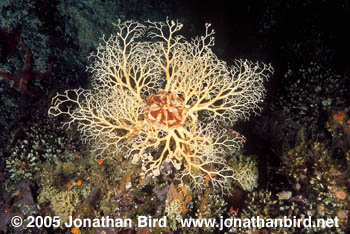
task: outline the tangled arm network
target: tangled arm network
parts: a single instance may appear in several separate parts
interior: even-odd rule
[[[178,180],[191,180],[195,186],[202,187],[209,178],[213,186],[226,190],[230,178],[239,182],[244,172],[235,170],[227,161],[227,157],[242,146],[246,138],[229,128],[239,119],[247,119],[251,112],[256,113],[265,93],[263,82],[273,71],[272,66],[261,63],[255,63],[245,60],[235,60],[232,67],[228,67],[225,62],[218,59],[211,49],[214,44],[213,31],[208,23],[203,36],[188,41],[177,33],[182,27],[181,23],[167,20],[166,22],[147,22],[143,24],[131,21],[115,24],[117,32],[100,46],[89,69],[93,74],[90,90],[81,89],[68,90],[63,94],[57,94],[49,111],[51,116],[65,115],[69,117],[65,124],[69,126],[75,121],[84,140],[91,142],[94,155],[101,157],[123,157],[135,164],[141,164],[144,175],[160,176],[163,166],[172,167]]]

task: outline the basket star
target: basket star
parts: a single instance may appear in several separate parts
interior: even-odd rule
[[[88,68],[92,75],[91,88],[66,90],[64,94],[57,94],[52,100],[52,105],[47,112],[54,117],[65,116],[67,121],[62,124],[68,128],[75,124],[83,139],[91,145],[91,155],[99,159],[108,159],[127,160],[136,167],[142,169],[139,176],[153,178],[166,173],[167,168],[171,168],[172,174],[177,183],[188,184],[199,189],[206,189],[208,183],[223,193],[230,193],[232,182],[250,190],[250,184],[250,170],[240,168],[229,158],[244,145],[245,137],[230,129],[240,119],[248,119],[251,113],[256,113],[261,109],[260,105],[265,95],[264,81],[273,73],[272,65],[240,59],[234,60],[231,66],[217,57],[211,49],[214,44],[214,33],[209,24],[205,24],[205,34],[189,41],[177,32],[184,26],[179,22],[167,20],[164,22],[156,22],[148,21],[144,24],[133,21],[115,23],[116,33],[99,46],[96,53],[92,55],[93,62]]]

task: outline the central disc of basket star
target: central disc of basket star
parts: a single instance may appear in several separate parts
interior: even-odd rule
[[[160,91],[159,93],[148,98],[146,102],[145,119],[152,124],[156,124],[170,128],[182,125],[184,121],[184,101],[176,95],[164,91]]]

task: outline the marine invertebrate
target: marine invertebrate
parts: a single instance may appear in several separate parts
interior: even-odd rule
[[[69,217],[73,215],[76,210],[77,207],[81,201],[80,194],[75,190],[73,190],[61,191],[50,186],[46,186],[44,187],[43,187],[38,197],[38,202],[40,206],[42,206],[46,203],[49,202],[51,203],[53,212],[61,218],[61,224],[68,221]]]
[[[79,187],[83,184],[81,179],[79,179],[76,183],[77,186]]]
[[[51,211],[49,211],[56,215],[60,216],[61,222],[61,227],[64,227],[63,224],[68,221],[70,217],[78,214],[85,206],[86,198],[87,200],[93,191],[90,185],[83,187],[85,188],[80,188],[73,186],[69,189],[59,189],[52,185],[47,185],[42,187],[39,193],[38,197],[38,201],[39,207],[43,208],[47,205],[50,205]]]
[[[10,179],[15,182],[18,182],[26,178],[33,178],[38,172],[42,171],[42,163],[45,162],[52,161],[51,162],[60,157],[68,145],[68,140],[64,133],[46,119],[40,119],[36,117],[28,123],[28,126],[20,126],[13,132],[10,143],[8,145],[5,149],[7,153],[6,162],[6,168],[10,175]]]
[[[257,163],[253,156],[245,156],[241,154],[235,154],[237,155],[233,155],[229,162],[231,164],[235,171],[239,171],[240,172],[235,179],[237,180],[237,181],[245,191],[253,191],[258,185],[258,172]]]
[[[206,25],[204,35],[188,41],[182,36],[176,33],[184,26],[178,22],[166,20],[166,22],[149,22],[145,24],[129,21],[116,23],[117,32],[107,40],[103,39],[105,44],[100,46],[89,69],[93,74],[91,85],[92,89],[86,90],[82,89],[68,90],[63,94],[58,94],[53,100],[48,113],[52,116],[65,115],[70,119],[64,124],[69,127],[76,122],[84,140],[92,143],[92,152],[98,158],[114,157],[128,159],[135,164],[141,163],[144,175],[159,176],[163,162],[169,163],[176,169],[176,178],[182,181],[190,180],[198,187],[204,187],[205,178],[209,177],[212,184],[224,190],[229,180],[239,178],[240,171],[237,171],[227,163],[226,157],[243,145],[245,138],[229,128],[239,119],[248,119],[251,112],[257,113],[265,92],[263,82],[273,71],[271,65],[251,62],[247,60],[235,60],[230,68],[210,50],[214,43],[214,31],[209,29],[210,25]]]
[[[19,89],[22,93],[32,95],[39,95],[40,93],[34,91],[28,90],[28,86],[32,80],[36,79],[40,80],[46,77],[51,73],[52,69],[52,64],[47,65],[47,68],[45,72],[41,74],[38,74],[34,75],[31,70],[32,66],[30,49],[26,46],[22,40],[20,40],[20,44],[25,48],[26,52],[25,61],[23,69],[23,71],[14,74],[10,74],[2,72],[0,72],[0,76],[4,78],[13,82],[12,87],[16,89]]]
[[[71,233],[74,234],[79,234],[80,232],[80,228],[78,227],[74,227],[71,229]]]
[[[293,215],[298,216],[302,214],[308,214],[316,218],[337,217],[338,213],[344,210],[349,210],[350,205],[349,200],[347,187],[348,179],[343,171],[347,168],[338,168],[339,162],[332,155],[332,151],[329,145],[322,142],[310,140],[306,140],[285,154],[282,158],[283,167],[279,170],[286,174],[288,179],[293,183],[299,183],[301,186],[293,195],[290,199],[283,200],[279,199],[279,206],[280,212],[279,216],[284,216],[281,212],[299,211]],[[329,233],[333,232],[340,233],[345,233],[349,225],[348,219],[341,220],[339,216],[339,226],[328,230],[317,227],[313,227],[309,230],[316,232],[321,230],[325,233]],[[350,159],[346,158],[342,160],[342,164],[347,165]]]
[[[345,106],[348,106],[346,95],[348,92],[345,87],[349,86],[345,82],[345,78],[332,69],[312,61],[306,66],[294,67],[290,67],[282,79],[283,85],[280,87],[286,87],[286,90],[281,90],[279,101],[275,104],[273,104],[273,110],[283,110],[286,120],[291,121],[300,125],[315,128],[318,126],[318,120],[322,114],[322,110],[326,110],[331,114],[335,109],[341,109]],[[331,121],[335,121],[343,116],[336,114],[336,118]]]

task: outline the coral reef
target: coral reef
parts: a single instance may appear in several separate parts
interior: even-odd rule
[[[350,233],[349,211],[350,207],[350,103],[349,36],[344,33],[344,23],[350,21],[350,5],[348,0],[269,1],[238,1],[231,5],[200,1],[122,0],[50,1],[2,0],[0,6],[0,105],[0,233],[60,233],[86,234],[107,233],[248,233],[252,234],[283,233]],[[21,227],[13,227],[10,220],[14,215],[25,218],[29,215],[47,217],[60,216],[62,222],[69,218],[131,220],[132,226],[100,227],[29,227],[27,218]],[[323,227],[301,225],[292,227],[218,227],[218,220],[229,224],[232,218],[250,219],[258,216],[265,219],[336,220],[339,226]],[[139,228],[136,224],[140,216],[158,219],[168,218],[165,227],[157,224]],[[46,74],[48,63],[56,64],[48,79],[35,80],[36,74]],[[271,61],[276,72],[269,82],[264,82],[272,72],[271,66],[256,61]],[[210,22],[215,30],[215,46],[213,30],[205,22]],[[180,21],[163,21],[166,16]],[[182,225],[185,221],[192,222],[189,228]],[[92,62],[86,70],[89,54]],[[39,91],[44,95],[29,95]],[[64,123],[69,130],[60,129]]]

